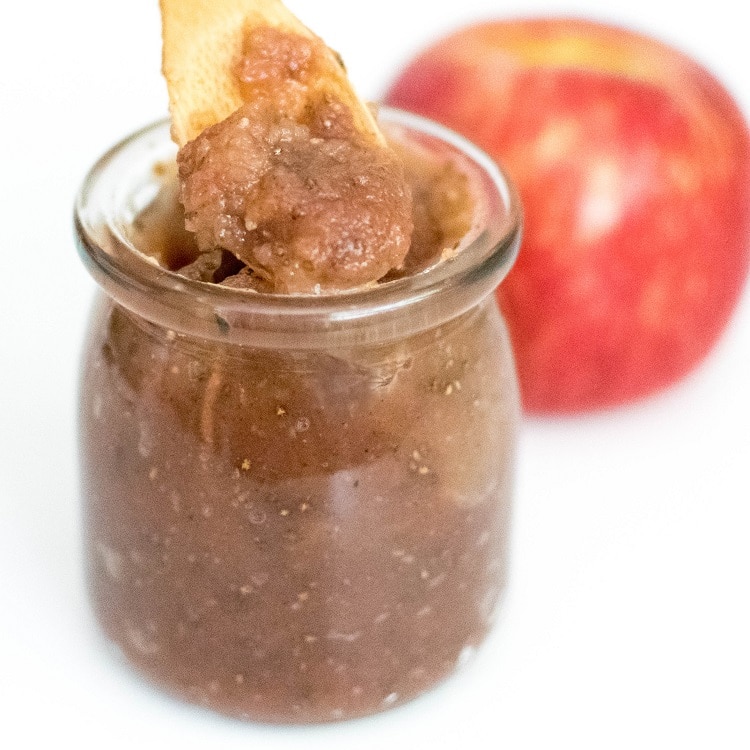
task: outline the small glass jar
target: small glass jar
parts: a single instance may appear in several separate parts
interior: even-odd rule
[[[92,604],[105,633],[140,672],[175,695],[233,716],[272,722],[319,722],[370,714],[409,700],[452,673],[478,647],[493,620],[505,584],[518,403],[514,366],[507,334],[492,293],[513,262],[520,241],[520,211],[513,192],[489,158],[448,130],[411,115],[385,109],[380,116],[389,134],[465,166],[476,182],[476,225],[453,258],[420,273],[354,292],[318,297],[270,295],[192,281],[160,267],[134,246],[132,226],[163,184],[154,166],[175,159],[166,122],[149,127],[113,148],[89,173],[76,204],[76,227],[81,257],[103,291],[94,309],[83,362],[80,414],[80,446],[87,568]]]

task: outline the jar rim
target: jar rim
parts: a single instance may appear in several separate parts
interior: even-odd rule
[[[85,178],[75,200],[74,221],[77,246],[85,266],[105,293],[126,309],[166,328],[212,339],[283,347],[284,339],[301,333],[338,339],[337,344],[399,336],[452,319],[487,296],[503,279],[517,257],[522,225],[522,206],[513,185],[491,157],[461,135],[421,116],[382,106],[378,117],[385,126],[441,144],[469,162],[480,178],[487,212],[476,235],[451,258],[414,274],[351,291],[317,295],[286,295],[243,290],[189,279],[164,268],[137,248],[122,230],[122,224],[136,217],[138,208],[129,204],[133,197],[116,179],[123,170],[136,170],[131,164],[135,155],[152,169],[161,160],[156,156],[177,150],[168,138],[169,121],[162,120],[145,127],[116,144],[95,163]],[[443,315],[428,310],[440,296]],[[412,318],[412,326],[405,325],[404,315]]]

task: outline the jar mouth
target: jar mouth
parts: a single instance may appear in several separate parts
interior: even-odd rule
[[[411,275],[350,291],[316,295],[285,295],[243,290],[192,280],[166,269],[134,245],[126,230],[154,197],[162,184],[154,171],[155,165],[175,160],[176,147],[169,138],[169,122],[165,120],[147,126],[114,146],[89,171],[77,196],[73,215],[79,255],[95,280],[116,303],[151,322],[175,332],[243,344],[285,346],[285,339],[312,336],[308,343],[317,346],[316,338],[335,339],[337,345],[399,337],[447,322],[478,303],[500,283],[514,263],[520,243],[522,216],[520,202],[511,182],[489,156],[465,138],[432,121],[404,111],[382,107],[378,118],[387,131],[396,131],[409,141],[467,163],[477,181],[480,220],[452,257]]]

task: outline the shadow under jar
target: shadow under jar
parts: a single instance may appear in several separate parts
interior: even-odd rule
[[[159,267],[135,245],[133,223],[163,185],[155,165],[175,160],[166,122],[151,126],[115,147],[91,171],[76,202],[76,226],[82,258],[102,290],[93,312],[83,364],[80,413],[80,446],[87,569],[92,604],[105,633],[140,672],[175,695],[232,716],[271,722],[319,722],[371,714],[415,697],[454,671],[481,642],[493,620],[505,584],[518,401],[514,367],[506,331],[492,293],[513,262],[519,244],[520,216],[516,197],[490,159],[450,131],[411,115],[385,109],[380,118],[391,137],[455,162],[472,175],[476,221],[454,257],[418,273],[358,291],[324,296],[270,295],[193,281]]]

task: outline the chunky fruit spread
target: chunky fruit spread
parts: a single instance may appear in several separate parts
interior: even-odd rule
[[[409,248],[412,229],[411,200],[400,160],[391,149],[359,132],[346,105],[327,94],[310,95],[307,79],[315,77],[323,43],[262,26],[245,36],[245,52],[237,66],[237,76],[247,102],[229,118],[210,127],[181,148],[178,159],[187,229],[194,233],[201,251],[227,250],[276,292],[299,293],[356,287],[375,280],[400,267]]]
[[[480,209],[475,202],[476,186],[467,164],[426,150],[416,143],[404,143],[398,129],[388,132],[389,146],[401,165],[406,187],[413,199],[410,203],[410,224],[412,228],[407,252],[397,269],[388,270],[378,281],[383,282],[417,273],[453,257],[475,228]],[[256,271],[223,245],[201,251],[195,235],[185,229],[185,212],[179,199],[180,191],[177,172],[173,165],[159,165],[157,169],[162,187],[155,199],[138,215],[129,231],[133,245],[156,259],[160,265],[193,280],[219,284],[229,287],[269,293],[278,290],[264,274]],[[332,288],[324,288],[317,281],[307,292],[324,293]],[[328,256],[328,269],[335,268],[335,258]],[[338,215],[343,216],[351,207],[341,206]]]

